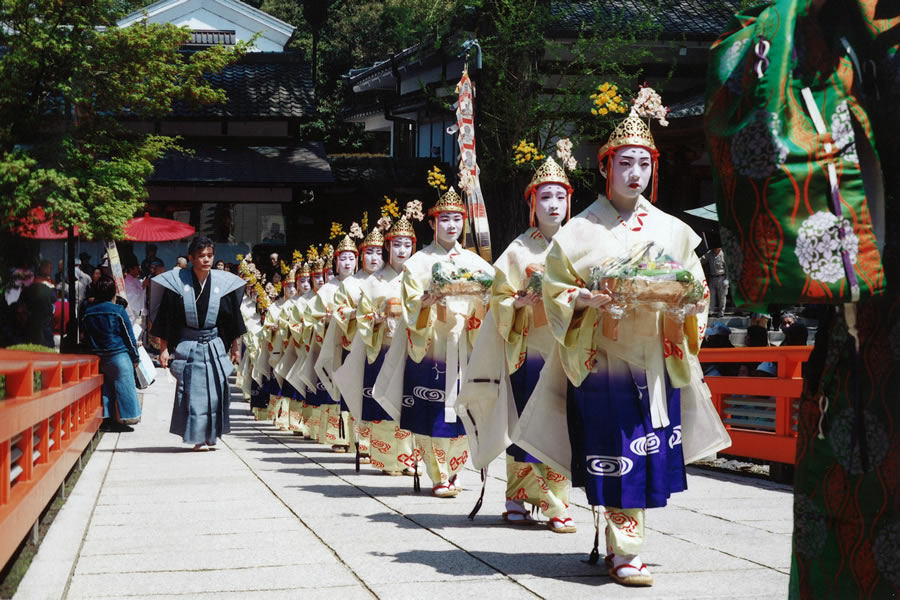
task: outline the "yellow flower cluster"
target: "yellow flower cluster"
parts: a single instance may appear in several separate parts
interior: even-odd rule
[[[282,275],[285,275],[289,273],[290,269],[290,268],[282,259],[280,262],[280,270]]]
[[[398,218],[400,215],[400,211],[398,203],[396,200],[393,200],[386,196],[384,196],[384,203],[381,208],[381,213],[383,217],[388,216],[394,218]]]
[[[361,227],[364,233],[368,231],[368,212],[364,211],[361,221]]]
[[[321,254],[323,258],[333,256],[334,252],[334,247],[330,243],[326,243],[323,247]]]
[[[282,283],[278,282],[280,283],[276,283],[272,285],[274,289],[276,294],[280,294],[282,290]]]
[[[332,222],[329,237],[329,239],[335,239],[340,237],[346,235],[346,234],[341,223],[336,222]]]
[[[257,295],[257,305],[260,310],[266,310],[269,305],[269,299],[262,285],[257,282],[254,286],[254,290]]]
[[[243,254],[237,254],[236,257],[237,262],[242,262],[244,257]]]
[[[442,192],[447,190],[448,186],[446,184],[446,176],[443,174],[438,166],[434,166],[431,170],[428,171],[427,178],[427,184],[432,187]]]
[[[604,83],[597,86],[597,92],[590,95],[593,105],[591,109],[591,113],[596,116],[604,116],[611,113],[625,113],[627,108],[625,103],[618,91],[617,85],[612,85],[605,81]]]
[[[319,253],[315,245],[311,244],[307,251],[307,262],[313,262],[319,258]]]
[[[292,262],[295,263],[302,262],[303,260],[303,254],[298,250],[294,250],[292,254]]]
[[[517,165],[521,165],[529,162],[542,160],[546,157],[537,148],[534,144],[527,142],[523,138],[514,148],[514,163]]]

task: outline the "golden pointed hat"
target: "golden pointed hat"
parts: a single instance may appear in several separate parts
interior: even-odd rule
[[[334,251],[334,256],[336,256],[343,252],[352,252],[356,255],[358,255],[358,250],[356,245],[350,237],[349,235],[345,235]]]
[[[405,216],[401,216],[393,225],[384,237],[388,241],[396,237],[411,237],[414,244],[417,238],[412,224]]]
[[[457,212],[466,215],[466,208],[462,199],[452,185],[445,194],[440,198],[435,206],[428,210],[428,215],[433,216],[442,212]]]
[[[284,284],[296,284],[296,266],[295,268],[291,268],[285,276],[284,280]]]
[[[637,146],[645,148],[655,157],[659,154],[648,124],[639,116],[633,112],[615,127],[608,140],[598,151],[598,159],[602,162],[603,158],[620,148],[628,146]]]
[[[309,278],[311,275],[311,271],[309,263],[304,262],[300,268],[297,276],[301,278],[305,277]]]
[[[573,189],[566,175],[564,170],[552,157],[548,157],[544,163],[537,169],[533,178],[526,188],[524,197],[529,198],[534,191],[543,184],[552,183],[563,185],[571,195]]]
[[[311,270],[312,274],[322,274],[324,271],[324,261],[320,258],[316,259],[312,262],[312,268]]]
[[[365,238],[359,243],[359,250],[362,251],[367,247],[373,246],[376,247],[380,247],[384,245],[384,241],[385,239],[380,229],[375,228],[365,236]]]

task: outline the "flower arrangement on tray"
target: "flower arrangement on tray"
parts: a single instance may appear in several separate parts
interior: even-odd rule
[[[490,292],[494,279],[493,275],[480,269],[472,270],[465,267],[458,267],[450,263],[438,262],[433,265],[432,272],[432,282],[431,293],[441,298],[461,296],[481,296],[485,304],[489,300]]]
[[[609,294],[613,299],[605,308],[614,319],[620,319],[628,310],[642,306],[664,312],[666,337],[676,342],[682,341],[684,332],[688,333],[692,348],[696,343],[696,318],[689,310],[703,299],[704,290],[701,282],[695,279],[691,272],[651,241],[636,248],[626,256],[607,260],[591,269],[588,289]]]

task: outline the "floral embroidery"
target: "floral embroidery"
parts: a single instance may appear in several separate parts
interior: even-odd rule
[[[758,110],[740,131],[735,134],[732,145],[732,157],[736,170],[743,175],[754,178],[763,179],[769,176],[782,166],[787,156],[788,150],[778,137],[781,124],[778,114]]]
[[[850,162],[855,163],[859,162],[856,150],[855,140],[855,136],[852,125],[852,119],[848,103],[846,100],[838,105],[831,118],[831,131],[833,140],[841,157]]]
[[[900,565],[897,561],[897,557],[900,556],[900,523],[895,522],[882,530],[877,536],[873,545],[873,551],[875,562],[880,572],[895,585],[900,586]]]
[[[846,250],[853,265],[857,262],[859,241],[847,219],[840,218],[826,211],[819,211],[804,220],[799,229],[795,249],[795,253],[803,270],[814,280],[832,283],[842,279],[845,275],[842,257],[842,252]],[[844,240],[839,236],[843,230]]]
[[[850,442],[855,439],[853,432],[855,416],[852,408],[846,408],[837,415],[832,424],[830,431],[826,431],[826,438],[829,442],[840,465],[852,475],[859,475],[863,473],[859,444]],[[880,465],[887,455],[890,448],[890,438],[884,424],[876,419],[873,413],[863,410],[863,427],[867,445],[869,469],[874,469]]]
[[[827,531],[825,515],[820,510],[807,496],[797,495],[794,502],[794,546],[797,553],[808,557],[818,557],[824,544]]]
[[[719,75],[720,79],[725,81],[726,88],[737,95],[743,92],[741,84],[743,73],[743,62],[750,39],[736,40],[725,53],[719,66]]]
[[[639,535],[637,531],[639,524],[635,518],[622,511],[606,511],[604,514],[608,522],[612,523],[616,528],[628,535],[633,537]]]
[[[744,260],[743,252],[738,237],[729,229],[724,227],[720,227],[720,233],[723,251],[726,256],[725,266],[728,277],[731,281],[735,282],[740,281],[742,268]]]
[[[664,357],[667,358],[674,354],[680,359],[684,359],[684,354],[680,347],[679,347],[670,340],[665,338],[664,345]]]

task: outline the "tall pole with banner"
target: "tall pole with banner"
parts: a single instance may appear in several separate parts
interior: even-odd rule
[[[468,216],[470,226],[466,241],[467,247],[473,248],[486,261],[493,263],[489,228],[485,205],[479,179],[480,171],[476,158],[474,110],[475,87],[468,73],[468,64],[466,66],[456,88],[458,99],[456,110],[457,124],[447,132],[459,134],[457,139],[460,152],[459,165],[459,186],[466,200]]]

